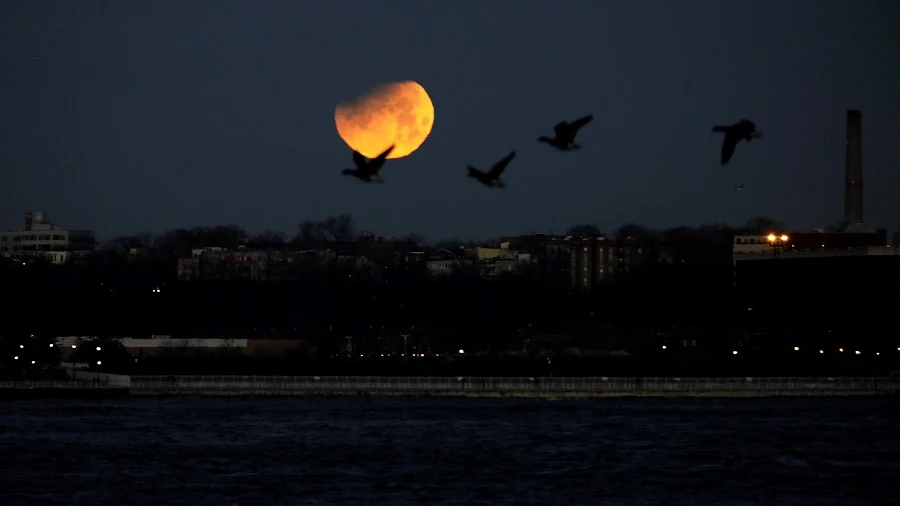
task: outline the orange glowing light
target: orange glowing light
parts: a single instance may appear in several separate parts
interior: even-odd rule
[[[785,234],[782,234],[780,237],[780,238],[782,242],[786,242],[789,240],[789,236]]]
[[[424,88],[416,82],[404,81],[385,84],[351,101],[339,104],[335,108],[334,118],[338,134],[349,147],[369,158],[374,158],[391,145],[395,146],[388,159],[402,158],[415,152],[424,142],[431,132],[434,123],[435,113],[433,103]]]
[[[767,236],[767,240],[770,242],[775,242],[777,238],[775,234],[770,234]]]

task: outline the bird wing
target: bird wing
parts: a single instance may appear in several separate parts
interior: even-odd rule
[[[368,161],[366,157],[357,151],[355,149],[353,152],[353,159],[354,163],[358,169],[362,170],[366,169],[368,165]]]
[[[571,128],[576,131],[588,123],[593,119],[593,115],[591,114],[585,116],[578,119],[571,123]]]
[[[733,130],[729,130],[725,135],[722,147],[721,156],[721,164],[726,165],[733,155],[737,144],[739,140],[739,136]]]
[[[387,149],[369,162],[369,168],[372,173],[376,173],[383,165],[385,161],[387,156],[391,153],[395,146],[393,145]]]
[[[494,164],[488,174],[492,178],[497,178],[503,172],[514,157],[517,152],[513,151],[511,153],[499,161]]]

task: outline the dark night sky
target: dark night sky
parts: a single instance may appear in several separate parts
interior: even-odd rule
[[[770,215],[798,229],[835,223],[842,217],[845,117],[847,108],[862,109],[865,214],[869,223],[894,229],[900,220],[900,35],[900,2],[798,1],[581,2],[508,0],[412,1],[32,1],[0,3],[0,228],[20,227],[24,209],[45,210],[58,225],[93,229],[101,236],[186,226],[236,223],[252,231],[272,228],[294,233],[297,222],[345,212],[353,214],[360,228],[384,234],[423,233],[429,240],[450,237],[481,238],[532,231],[558,232],[575,223],[589,222],[609,231],[627,221],[658,227],[721,221],[737,224],[754,215]],[[413,79],[426,87],[437,109],[434,130],[418,152],[384,167],[385,185],[367,185],[338,173],[352,162],[332,123],[334,106],[381,82]],[[728,167],[718,166],[721,136],[710,133],[712,124],[735,122],[743,116],[755,121],[766,137],[740,146]],[[582,151],[562,154],[535,142],[557,122],[593,112],[596,119],[579,133]],[[465,165],[487,166],[514,147],[520,152],[505,174],[506,190],[486,189],[465,176]],[[747,183],[740,194],[731,185]]]

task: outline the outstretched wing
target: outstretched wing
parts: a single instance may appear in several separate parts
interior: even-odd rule
[[[368,162],[367,158],[357,151],[355,149],[353,152],[353,159],[354,163],[359,170],[366,170],[368,166]]]
[[[376,173],[383,165],[385,161],[387,156],[391,153],[395,146],[393,145],[387,149],[369,162],[369,169],[372,174]]]
[[[721,154],[721,164],[726,165],[733,155],[739,139],[738,135],[733,130],[727,132],[724,138]]]
[[[574,121],[571,124],[573,131],[576,131],[588,123],[593,119],[593,115],[589,114]]]
[[[517,152],[513,151],[502,159],[494,164],[488,174],[492,178],[498,178],[506,168],[511,161],[514,157]]]

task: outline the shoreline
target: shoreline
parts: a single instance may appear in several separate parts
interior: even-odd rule
[[[659,391],[587,392],[547,391],[410,391],[382,390],[315,390],[290,392],[282,390],[254,389],[230,390],[157,390],[133,389],[129,394],[134,397],[307,397],[324,398],[347,397],[412,397],[435,398],[492,398],[569,399],[630,398],[754,398],[777,397],[866,397],[895,395],[898,393],[870,390],[837,391],[819,390],[769,391]]]
[[[274,389],[165,389],[123,388],[1,388],[0,400],[55,399],[112,399],[154,397],[217,397],[224,398],[245,397],[338,398],[354,397],[371,399],[376,397],[504,399],[618,399],[657,398],[661,399],[716,398],[722,399],[788,397],[871,397],[896,395],[900,392],[877,390],[817,390],[737,391],[714,390],[706,391],[610,391],[579,392],[565,391],[449,391],[355,390],[296,390],[290,391]]]
[[[626,378],[604,377],[557,378],[483,377],[344,377],[310,376],[130,376],[72,370],[70,381],[0,381],[0,399],[41,398],[101,398],[183,396],[226,397],[405,397],[578,399],[597,398],[729,398],[886,396],[900,394],[900,377],[753,378]]]

